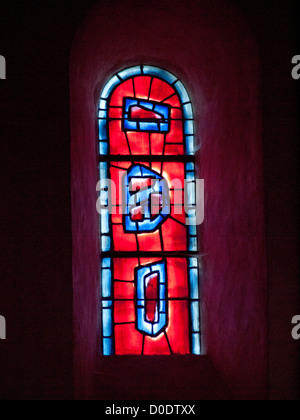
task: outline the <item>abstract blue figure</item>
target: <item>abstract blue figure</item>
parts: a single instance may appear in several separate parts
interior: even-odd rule
[[[170,106],[150,101],[128,98],[124,98],[124,105],[123,116],[124,114],[123,127],[124,131],[156,132],[161,133],[168,133],[170,130]]]
[[[164,223],[170,214],[170,199],[169,188],[166,180],[159,174],[142,165],[132,165],[123,178],[123,183],[125,199],[124,226],[125,232],[138,233],[147,233],[156,231],[162,223]]]
[[[166,262],[163,261],[141,267],[137,267],[135,271],[136,291],[137,295],[136,308],[136,326],[137,330],[144,334],[148,335],[152,337],[156,337],[162,333],[166,328],[168,324],[167,284],[167,277]]]

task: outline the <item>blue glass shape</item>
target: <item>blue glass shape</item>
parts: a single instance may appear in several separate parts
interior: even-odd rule
[[[189,258],[189,267],[192,268],[197,268],[198,266],[198,259],[196,258]]]
[[[115,74],[105,86],[101,94],[101,98],[106,99],[109,97],[112,92],[120,83],[120,80]]]
[[[159,103],[137,99],[131,98],[125,98],[124,102],[123,113],[124,117],[123,124],[123,129],[126,131],[152,132],[167,133],[170,131],[170,107],[167,105],[163,105]],[[137,106],[147,111],[151,111],[156,113],[159,117],[159,119],[151,119],[147,120],[141,119],[136,119],[130,118],[131,112],[132,107],[134,107]]]
[[[111,249],[111,238],[108,236],[102,235],[101,238],[101,248],[102,252],[109,252]]]
[[[101,141],[99,144],[99,152],[101,156],[106,156],[108,153],[108,142],[104,141]]]
[[[123,179],[123,183],[125,202],[124,228],[126,232],[147,233],[156,231],[162,223],[164,223],[170,214],[170,198],[168,185],[166,180],[157,173],[142,165],[133,165],[128,171]],[[162,208],[158,215],[152,216],[151,199],[152,194],[161,196],[162,202]],[[140,191],[131,191],[131,183],[133,179],[144,180],[151,180],[151,186],[145,189],[141,189]],[[138,207],[142,207],[143,211],[142,220],[133,221],[131,213],[133,209]]]
[[[138,131],[149,132],[159,132],[159,125],[157,123],[151,122],[139,122],[138,125]]]
[[[189,235],[192,236],[197,236],[197,229],[196,225],[190,225],[189,228]]]
[[[186,154],[189,155],[194,155],[195,153],[194,136],[192,135],[186,135]]]
[[[181,81],[178,80],[175,84],[174,86],[178,93],[180,97],[183,104],[191,101],[188,94],[184,86]]]
[[[98,118],[101,119],[106,119],[107,117],[107,112],[106,110],[102,110],[100,109],[98,114]]]
[[[192,335],[192,354],[196,355],[200,355],[201,353],[200,336],[200,334],[199,333],[195,333],[193,334]]]
[[[107,140],[107,120],[105,119],[99,119],[99,140]]]
[[[139,103],[140,106],[149,110],[152,111],[155,105],[153,102],[146,101],[142,100],[140,100]]]
[[[101,181],[108,179],[108,166],[107,162],[101,162],[99,166],[100,178],[100,180]],[[102,183],[100,181],[100,186],[101,184]]]
[[[103,309],[107,308],[109,308],[107,309],[112,308],[112,301],[110,300],[106,301],[106,300],[102,302],[102,307]]]
[[[194,237],[190,236],[189,239],[189,251],[194,252],[196,252],[198,250],[197,237]]]
[[[102,263],[102,268],[111,268],[111,258],[103,258]]]
[[[191,103],[189,103],[184,105],[183,106],[183,112],[184,118],[190,120],[188,119],[193,119],[193,112]]]
[[[199,293],[198,274],[198,270],[197,268],[193,268],[191,269],[190,270],[190,298],[195,300],[199,299]]]
[[[110,232],[110,228],[109,224],[110,218],[109,210],[106,210],[102,209],[101,212],[101,234],[107,234]]]
[[[167,82],[171,84],[173,84],[177,79],[174,75],[167,71],[156,67],[150,66],[143,66],[143,74],[145,75],[158,76],[158,77],[163,79]]]
[[[102,269],[102,297],[105,298],[110,298],[112,295],[112,278],[111,269]]]
[[[105,307],[102,311],[102,322],[104,334],[105,337],[109,337],[112,336],[113,331],[112,330],[111,310],[112,309],[106,309]]]
[[[130,77],[142,75],[142,70],[141,66],[134,66],[136,67],[132,67],[119,72],[118,75],[122,80],[126,80],[130,78]]]
[[[135,268],[135,277],[137,294],[136,319],[136,326],[137,330],[144,334],[148,335],[152,337],[156,337],[164,331],[168,324],[167,285],[167,270],[165,260],[157,263]],[[159,291],[157,299],[157,318],[153,321],[148,321],[146,315],[146,290],[148,278],[157,273],[158,279],[158,285]]]
[[[199,306],[199,302],[197,301],[191,303],[192,325],[192,331],[198,333],[200,332],[200,321]]]
[[[112,338],[103,338],[103,355],[106,356],[111,356],[113,353],[113,342]]]
[[[99,108],[99,109],[104,110],[108,109],[107,108],[107,100],[105,99],[100,99]]]
[[[184,125],[184,133],[187,135],[194,135],[194,125],[193,120],[185,120]]]
[[[186,165],[186,171],[193,171],[195,170],[195,166],[194,163],[190,162],[189,161]]]

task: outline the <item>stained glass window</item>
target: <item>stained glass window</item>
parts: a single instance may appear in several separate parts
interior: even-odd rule
[[[149,66],[136,66],[120,72],[112,77],[102,90],[99,108],[99,131],[100,207],[102,333],[102,352],[103,356],[118,355],[146,355],[201,354],[199,267],[197,229],[193,220],[195,216],[196,192],[193,109],[189,96],[182,82],[165,70]]]

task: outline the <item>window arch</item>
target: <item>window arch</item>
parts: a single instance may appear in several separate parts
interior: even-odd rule
[[[100,214],[101,238],[102,348],[103,355],[201,354],[200,323],[199,268],[196,211],[195,145],[193,112],[191,100],[182,82],[175,75],[157,67],[141,65],[125,69],[114,75],[103,88],[99,105],[99,158],[100,176],[98,208]]]

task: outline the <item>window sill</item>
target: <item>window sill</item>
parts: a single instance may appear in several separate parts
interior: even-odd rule
[[[94,374],[94,384],[93,399],[98,400],[212,400],[228,400],[233,399],[230,391],[210,361],[207,356],[119,356],[103,357],[99,358],[97,364]]]

